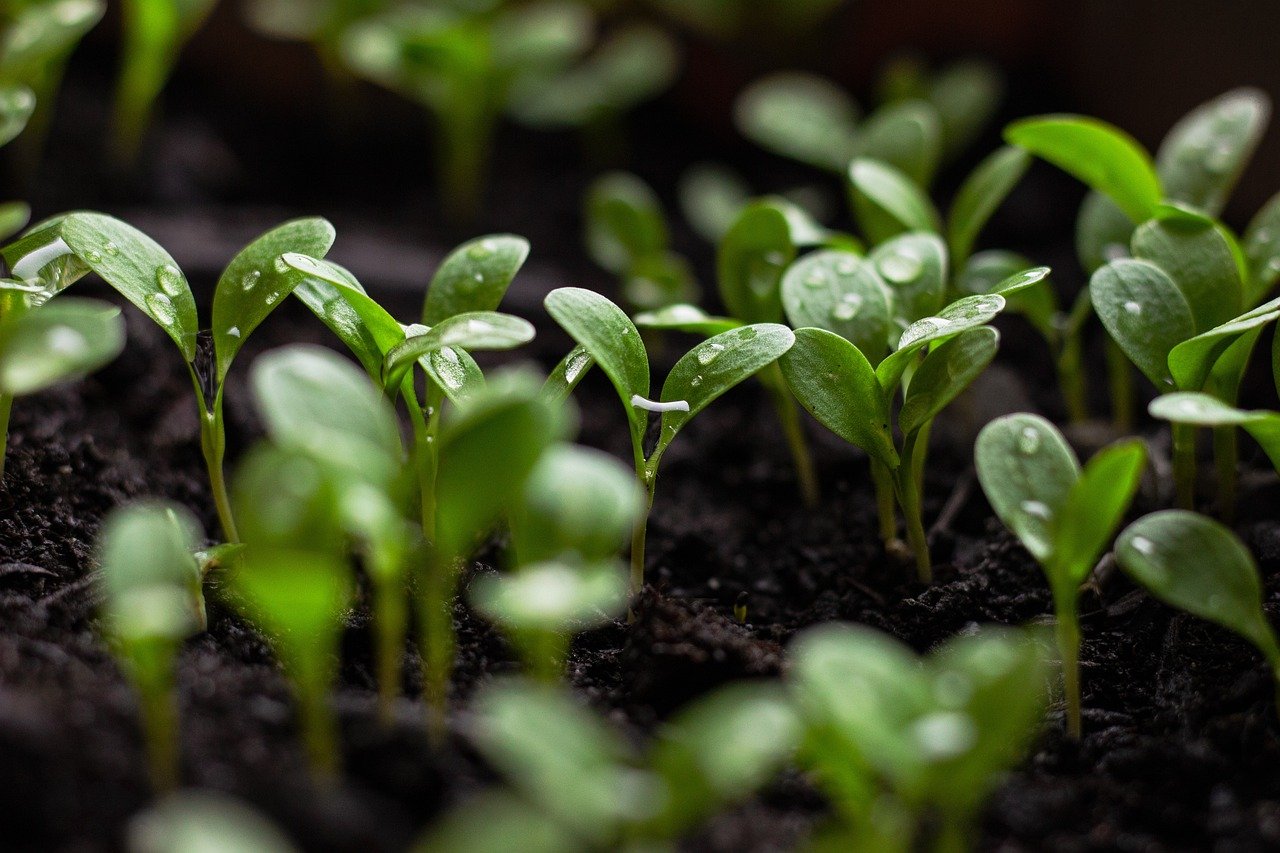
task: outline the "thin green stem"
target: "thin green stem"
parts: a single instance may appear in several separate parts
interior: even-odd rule
[[[5,464],[7,457],[7,444],[13,399],[13,395],[0,394],[0,484],[2,484],[5,471]]]
[[[374,630],[376,635],[378,703],[379,718],[384,723],[389,723],[392,718],[393,705],[401,690],[401,670],[404,640],[408,616],[404,587],[390,576],[378,578],[374,582],[375,605]]]
[[[1221,520],[1229,525],[1235,518],[1237,499],[1238,434],[1236,426],[1224,426],[1213,429],[1213,445],[1218,484],[1218,512]]]
[[[1115,341],[1108,337],[1106,345],[1106,362],[1110,393],[1113,422],[1121,432],[1132,432],[1134,421],[1134,402],[1133,369],[1127,357]]]
[[[1082,357],[1082,346],[1078,335],[1066,336],[1061,343],[1056,354],[1055,363],[1060,389],[1069,419],[1072,423],[1083,423],[1089,419],[1086,378]]]
[[[421,653],[429,734],[436,744],[442,743],[446,732],[447,696],[453,668],[455,635],[451,603],[454,569],[451,563],[433,552],[428,558],[420,585],[422,598],[419,609]]]
[[[656,485],[656,470],[651,470],[642,463],[636,472],[645,490],[645,500],[642,512],[633,531],[630,559],[631,566],[630,581],[630,593],[633,598],[643,589],[645,578],[645,556],[647,525],[653,504]]]
[[[820,500],[820,491],[810,451],[805,436],[799,408],[794,397],[787,388],[780,369],[775,362],[760,373],[760,379],[769,393],[783,430],[792,458],[800,491],[806,506],[815,508]]]
[[[336,725],[327,703],[327,689],[330,679],[313,674],[298,680],[298,720],[304,747],[316,777],[323,780],[335,778],[339,770],[340,762],[337,744]]]
[[[412,395],[406,394],[414,443],[413,457],[418,482],[420,513],[423,535],[428,543],[434,542],[436,530],[436,503],[435,486],[438,461],[437,435],[439,427],[439,406],[430,406],[425,414]]]
[[[1185,509],[1194,509],[1196,473],[1196,426],[1174,422],[1172,426],[1172,460],[1175,485],[1176,506]]]
[[[167,640],[147,638],[128,644],[128,670],[138,695],[150,779],[154,793],[163,794],[178,788],[180,781],[178,737],[178,712],[174,688],[173,662],[175,647]]]
[[[1079,739],[1082,732],[1081,709],[1081,694],[1079,668],[1079,654],[1081,638],[1074,590],[1055,595],[1055,633],[1063,668],[1063,678],[1068,734],[1072,739]]]
[[[880,461],[873,458],[870,462],[873,483],[875,491],[879,524],[879,536],[885,544],[889,543],[897,538],[897,510],[893,472]]]
[[[917,444],[918,431],[906,437],[896,478],[898,502],[903,512],[908,541],[915,558],[918,579],[923,583],[928,584],[932,582],[932,567],[922,515],[921,496],[917,484],[914,461]]]
[[[228,542],[236,543],[240,541],[227,488],[224,471],[225,443],[225,428],[221,387],[216,395],[212,409],[206,408],[201,391],[197,385],[197,400],[200,408],[201,434],[201,449],[207,468],[211,492],[223,532]]]
[[[494,121],[482,93],[464,91],[464,97],[452,99],[440,117],[441,134],[438,140],[440,180],[447,215],[455,223],[469,223],[476,219],[481,209],[485,172],[489,159]]]

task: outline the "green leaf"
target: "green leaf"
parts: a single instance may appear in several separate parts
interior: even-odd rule
[[[1149,154],[1130,136],[1114,126],[1093,118],[1068,115],[1053,115],[1020,120],[1006,127],[1005,138],[1011,144],[1020,147],[1068,172],[1093,189],[1108,196],[1136,223],[1150,219],[1163,197],[1161,184]]]
[[[803,407],[832,432],[892,468],[898,467],[898,457],[889,423],[888,403],[869,361],[853,344],[836,334],[815,328],[802,328],[795,331],[795,344],[778,360],[789,387]]]
[[[1116,558],[1126,573],[1165,603],[1223,626],[1241,635],[1261,650],[1272,668],[1280,670],[1280,647],[1262,609],[1262,590],[1256,565],[1244,544],[1227,528],[1213,520],[1185,510],[1168,510],[1148,515],[1131,524],[1120,536],[1116,546]]]
[[[10,8],[6,29],[0,36],[0,69],[8,82],[18,82],[36,86],[44,79],[50,65],[61,61],[77,42],[102,19],[107,5],[99,0],[51,0],[43,3],[20,3]]]
[[[616,276],[628,274],[639,258],[666,250],[668,242],[667,224],[660,202],[651,188],[637,177],[629,173],[613,172],[596,179],[588,189],[585,201],[585,243],[593,261]]]
[[[709,336],[740,327],[742,323],[732,318],[709,315],[699,307],[690,304],[680,303],[637,314],[633,319],[637,327],[678,331]]]
[[[1088,462],[1065,502],[1055,514],[1053,528],[1054,551],[1049,574],[1056,581],[1055,574],[1073,593],[1085,581],[1118,528],[1138,489],[1147,458],[1146,446],[1138,439],[1130,439],[1118,442],[1103,449]]]
[[[641,308],[656,308],[696,298],[699,290],[692,268],[685,256],[669,251],[663,251],[640,257],[624,279],[624,295],[634,305]]]
[[[886,393],[890,393],[896,388],[909,364],[922,349],[968,330],[985,325],[997,316],[1004,308],[1006,304],[1004,297],[998,294],[983,294],[960,298],[943,308],[936,316],[922,318],[905,329],[899,338],[896,350],[881,362],[876,369],[877,380]]]
[[[962,294],[1000,293],[1010,280],[1022,281],[1024,276],[1035,279],[1035,283],[1045,280],[1051,272],[1047,267],[1033,267],[1030,261],[1022,255],[1001,250],[987,250],[973,254],[955,280],[955,289]],[[1057,325],[1058,305],[1054,288],[1047,286],[1030,286],[1007,295],[1006,311],[1022,314],[1048,342],[1057,340],[1060,333]]]
[[[998,109],[1003,95],[1004,82],[999,71],[992,63],[979,60],[964,60],[951,65],[939,73],[928,88],[927,97],[936,110],[941,121],[943,152],[944,158],[948,159],[960,153],[974,141]]]
[[[893,318],[901,329],[922,318],[936,313],[943,305],[949,276],[947,250],[940,237],[930,233],[909,233],[891,239],[879,245],[868,257],[889,289]]]
[[[477,311],[452,315],[422,334],[408,335],[403,342],[391,348],[385,358],[382,370],[384,388],[396,388],[416,361],[432,352],[446,348],[472,350],[508,350],[522,345],[533,339],[536,331],[530,323],[513,315],[489,311]]]
[[[1153,417],[1176,423],[1207,427],[1241,426],[1260,444],[1274,467],[1280,470],[1280,414],[1268,411],[1251,411],[1235,408],[1207,394],[1192,392],[1177,392],[1159,396],[1150,403],[1149,412]]]
[[[233,797],[208,790],[189,789],[165,797],[131,819],[126,827],[124,847],[135,853],[174,853],[178,851],[217,850],[227,853],[296,853],[296,849],[282,831],[263,815]]]
[[[952,264],[960,268],[964,267],[978,236],[991,217],[1026,173],[1032,159],[1027,152],[1015,147],[1005,146],[992,153],[973,170],[959,189],[950,209],[947,226],[947,239]]]
[[[97,213],[72,213],[60,222],[61,237],[74,253],[93,271],[157,323],[177,344],[189,364],[195,360],[198,323],[195,301],[186,279],[170,255],[151,238],[122,221]]]
[[[648,356],[638,330],[623,311],[605,297],[582,288],[557,288],[545,298],[544,305],[551,316],[590,356],[607,375],[621,399],[628,418],[634,447],[641,448],[647,427],[646,413],[632,406],[632,398],[636,396],[647,398],[650,392],[650,380]]]
[[[284,253],[297,253],[321,259],[333,244],[336,233],[330,222],[320,218],[306,218],[287,222],[264,233],[239,252],[227,266],[219,279],[214,293],[212,311],[212,330],[217,362],[217,380],[220,385],[225,379],[233,359],[251,333],[302,279],[281,257]]]
[[[555,367],[546,379],[542,393],[550,400],[561,403],[566,402],[578,384],[594,365],[595,361],[584,346],[578,345],[573,348]]]
[[[587,561],[597,561],[616,556],[622,549],[635,527],[641,508],[641,490],[634,473],[613,457],[600,451],[567,444],[551,448],[538,461],[528,478],[520,505],[512,514],[512,533],[515,552],[521,565],[551,560],[574,553]]]
[[[856,105],[842,90],[822,78],[795,72],[773,74],[754,83],[739,95],[734,110],[736,124],[742,134],[771,151],[822,169],[842,171],[854,155],[858,113]]]
[[[752,198],[750,188],[738,174],[718,164],[702,163],[693,165],[681,176],[678,187],[681,210],[686,221],[706,242],[717,244]]]
[[[1245,288],[1245,304],[1252,304],[1270,292],[1280,278],[1280,193],[1270,199],[1250,222],[1244,234],[1242,247],[1247,259],[1249,278]]]
[[[1124,211],[1107,196],[1095,191],[1087,194],[1078,214],[1076,225],[1076,254],[1082,266],[1089,275],[1112,260],[1129,257],[1129,246],[1135,227]]]
[[[937,414],[966,389],[993,359],[998,348],[999,335],[993,327],[981,327],[966,331],[951,338],[929,352],[911,379],[898,420],[900,430],[906,435],[910,435],[935,418]]]
[[[318,346],[292,345],[263,354],[252,363],[250,382],[258,409],[263,418],[268,435],[280,447],[302,451],[322,462],[340,467],[349,476],[384,487],[398,475],[403,454],[398,424],[388,401],[359,368],[335,352]]]
[[[523,237],[499,234],[475,239],[459,246],[447,256],[432,278],[423,309],[423,324],[434,327],[445,320],[464,313],[491,312],[496,310],[511,283],[528,256],[530,245]]]
[[[1168,357],[1169,366],[1176,388],[1186,391],[1202,390],[1211,375],[1216,375],[1215,369],[1225,353],[1241,338],[1256,334],[1266,325],[1280,318],[1280,297],[1215,328],[1189,339],[1174,347]],[[1246,364],[1230,365],[1236,373],[1242,373]],[[1233,384],[1238,384],[1240,376],[1231,377]]]
[[[794,328],[817,327],[838,334],[878,361],[887,350],[891,326],[890,305],[887,288],[873,264],[851,253],[831,250],[810,253],[788,267],[781,286],[783,303],[788,321]]]
[[[1241,312],[1243,285],[1231,247],[1215,222],[1204,217],[1182,214],[1148,221],[1137,228],[1132,239],[1133,257],[1150,262],[1161,268],[1178,287],[1191,310],[1196,330],[1205,331],[1231,319]]]
[[[368,296],[355,278],[346,270],[331,262],[293,253],[285,253],[280,259],[304,278],[293,288],[293,295],[305,304],[354,354],[371,378],[380,382],[383,362],[387,353],[406,338],[404,328],[384,309]]]
[[[941,230],[940,219],[932,203],[920,187],[902,172],[884,163],[868,159],[856,159],[849,167],[853,205],[856,219],[865,235],[873,246],[906,231],[922,231],[936,233]]]
[[[717,255],[717,275],[720,296],[731,316],[744,323],[774,323],[782,318],[780,285],[785,269],[795,258],[797,252],[788,218],[781,207],[767,201],[754,202],[744,209],[719,245]]]
[[[481,614],[501,625],[516,631],[548,632],[561,635],[600,625],[626,610],[628,585],[626,573],[616,561],[584,564],[552,560],[524,565],[518,572],[504,575],[490,574],[478,577],[470,586],[470,598]]]
[[[444,347],[430,351],[419,359],[419,365],[435,385],[439,387],[450,401],[461,406],[483,390],[485,378],[479,365],[465,350],[452,347]]]
[[[342,523],[339,480],[346,478],[346,472],[331,464],[329,456],[319,457],[310,450],[265,443],[250,450],[236,468],[232,494],[234,514],[241,522],[238,526],[247,550],[254,549],[319,552],[331,554],[345,554],[349,544]]]
[[[569,827],[561,826],[554,816],[546,813],[537,806],[506,791],[490,789],[465,801],[432,823],[413,849],[417,853],[506,853],[517,848],[526,853],[586,853],[586,842],[572,835]]]
[[[1134,364],[1160,389],[1173,385],[1168,357],[1175,346],[1195,336],[1195,325],[1191,309],[1181,291],[1169,276],[1157,266],[1146,261],[1122,259],[1112,262],[1096,271],[1091,278],[1089,288],[1094,309],[1111,336]]]
[[[883,107],[872,114],[859,130],[855,156],[885,163],[899,170],[919,186],[926,187],[930,184],[937,167],[941,151],[941,129],[938,115],[929,103],[919,100],[908,100]]]
[[[1028,414],[1013,414],[996,419],[982,429],[975,444],[975,460],[979,481],[995,513],[1042,565],[1049,566],[1057,547],[1055,533],[1057,520],[1069,501],[1080,475],[1080,466],[1075,454],[1057,429],[1041,416]]]
[[[125,327],[118,308],[107,303],[94,300],[65,297],[11,318],[0,324],[0,393],[16,396],[37,392],[57,383],[78,378],[107,364],[122,351],[125,341]]]
[[[2,85],[0,89],[0,146],[5,145],[20,134],[27,124],[36,107],[35,94],[25,86],[13,85]]]
[[[0,203],[0,240],[5,240],[22,230],[30,220],[31,212],[30,206],[23,202]]]
[[[96,545],[107,620],[111,634],[124,640],[142,641],[153,639],[180,641],[202,629],[205,623],[202,576],[191,550],[202,537],[198,523],[188,510],[175,504],[159,501],[146,501],[115,509],[105,518]]]
[[[694,416],[727,391],[775,361],[790,349],[796,339],[791,330],[779,324],[754,324],[722,333],[698,344],[678,361],[668,375],[662,390],[662,403],[684,402],[688,409],[668,409],[662,413],[662,427],[652,459],[658,459],[675,436]]]
[[[1247,165],[1263,135],[1271,112],[1270,100],[1262,90],[1251,88],[1240,88],[1228,92],[1198,107],[1178,122],[1165,138],[1156,156],[1157,169],[1167,198],[1187,203],[1215,217],[1221,212],[1232,189]]]

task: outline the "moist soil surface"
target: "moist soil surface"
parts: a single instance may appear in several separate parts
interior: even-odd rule
[[[981,623],[1046,622],[1052,609],[1048,588],[1035,562],[992,517],[970,465],[974,425],[1005,410],[1060,411],[1044,349],[1016,319],[1002,322],[1002,353],[976,393],[956,403],[935,429],[925,502],[937,569],[927,588],[880,546],[865,458],[810,423],[824,501],[814,510],[801,503],[772,410],[752,383],[736,389],[694,421],[666,456],[649,531],[649,580],[631,625],[619,621],[577,638],[567,670],[573,689],[638,740],[688,700],[730,680],[781,676],[786,644],[800,629],[829,620],[853,620],[887,631],[922,652]],[[91,547],[103,515],[126,500],[159,495],[188,505],[217,530],[199,451],[192,389],[174,346],[139,314],[128,311],[129,344],[120,359],[82,383],[21,400],[15,405],[0,512],[0,833],[11,850],[119,849],[128,821],[150,801],[135,699],[100,638]],[[991,798],[981,829],[981,850],[1264,850],[1280,848],[1280,752],[1273,685],[1259,655],[1228,632],[1162,607],[1105,564],[1082,594],[1084,737],[1076,743],[1063,736],[1062,707],[1053,707],[1034,749]],[[367,608],[350,613],[333,701],[341,721],[345,771],[340,784],[320,787],[308,783],[288,689],[264,640],[221,603],[216,573],[209,584],[209,629],[183,648],[178,674],[184,784],[231,792],[263,810],[308,851],[401,851],[441,812],[497,780],[465,738],[466,702],[480,684],[519,667],[501,635],[459,602],[455,610],[460,646],[451,697],[453,730],[446,746],[434,748],[426,737],[415,655],[406,647],[405,694],[389,726],[375,720]],[[577,198],[592,172],[555,141],[506,140],[517,161],[498,166],[492,227],[450,232],[419,212],[425,201],[368,189],[396,186],[387,175],[328,173],[342,187],[332,196],[297,188],[281,154],[270,186],[246,192],[233,179],[237,169],[262,174],[251,150],[213,191],[192,182],[174,151],[219,152],[200,122],[177,110],[156,145],[162,180],[151,191],[71,198],[74,179],[53,180],[36,200],[39,214],[95,201],[153,233],[184,265],[204,307],[221,264],[257,231],[298,211],[328,214],[339,227],[336,253],[398,317],[413,318],[432,265],[455,239],[502,228],[531,236],[535,252],[506,306],[539,325],[539,338],[523,355],[549,367],[569,346],[538,306],[544,291],[567,283],[614,291],[578,250]],[[824,820],[824,800],[802,776],[789,773],[754,798],[715,818],[686,840],[688,850],[754,851],[791,849]],[[291,301],[256,332],[233,370],[227,408],[232,459],[260,433],[244,384],[248,362],[263,350],[297,341],[333,344],[320,323]],[[1037,171],[994,225],[1009,242],[1071,270],[1069,245],[1036,243],[1050,208],[1072,211],[1079,196],[1053,175]],[[1280,526],[1273,517],[1280,491],[1273,476],[1256,472],[1245,476],[1238,529],[1260,560],[1269,615],[1280,618]],[[615,394],[594,374],[579,389],[583,442],[626,456],[626,427]],[[674,155],[665,130],[638,136],[636,160],[659,165],[645,175],[664,187],[698,151]],[[52,157],[75,175],[73,121]],[[660,376],[688,340],[655,341]],[[1154,480],[1145,484],[1133,515],[1163,506]],[[68,96],[93,121],[93,80]],[[708,251],[678,231],[708,282]],[[792,173],[771,165],[770,179],[784,186]],[[82,292],[114,299],[103,287],[86,282]],[[739,151],[735,162],[750,168],[761,161]],[[482,558],[465,580],[495,567]],[[734,620],[734,603],[746,604],[746,622]],[[1150,431],[1157,457],[1163,437]]]

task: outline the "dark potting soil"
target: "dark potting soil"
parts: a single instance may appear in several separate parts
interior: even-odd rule
[[[569,681],[578,693],[638,740],[679,706],[724,682],[783,674],[785,644],[801,629],[838,618],[886,630],[922,652],[983,622],[1022,624],[1048,620],[1052,602],[1038,567],[992,517],[970,467],[973,427],[998,407],[1061,414],[1043,347],[1017,320],[1008,320],[999,360],[977,393],[955,404],[935,430],[926,503],[937,567],[935,584],[924,588],[879,546],[865,459],[817,427],[809,429],[825,499],[816,511],[801,505],[767,400],[752,384],[733,391],[693,422],[666,457],[649,534],[650,580],[632,625],[617,622],[579,637],[569,661]],[[198,449],[191,387],[169,340],[130,310],[128,348],[117,361],[84,382],[19,401],[15,408],[0,515],[0,846],[18,851],[119,849],[128,820],[149,802],[135,700],[99,637],[91,547],[101,519],[114,505],[150,495],[178,500],[216,529]],[[994,794],[982,825],[982,850],[1263,850],[1280,848],[1280,746],[1271,679],[1255,651],[1225,631],[1158,605],[1104,566],[1082,596],[1085,737],[1078,743],[1063,737],[1061,707],[1051,712],[1035,748]],[[185,646],[178,673],[184,784],[233,792],[269,814],[307,851],[401,851],[442,811],[498,780],[465,740],[466,703],[479,684],[519,668],[500,634],[469,611],[462,595],[454,611],[461,645],[451,700],[455,731],[442,749],[426,739],[415,656],[406,648],[406,697],[388,727],[376,722],[366,608],[350,613],[333,703],[341,719],[345,772],[339,785],[317,787],[308,783],[287,687],[264,640],[221,604],[216,574],[209,585],[210,630]],[[98,201],[158,236],[189,272],[203,306],[221,263],[281,209],[329,214],[340,227],[335,257],[351,266],[399,317],[413,317],[432,264],[455,235],[407,214],[416,202],[396,194],[359,193],[362,177],[333,175],[351,195],[330,211],[278,174],[266,188],[204,190],[187,179],[173,151],[218,152],[204,131],[179,113],[168,127],[169,181],[142,198],[71,198],[77,181],[65,177],[36,202],[40,212]],[[537,307],[543,291],[564,284],[611,288],[583,259],[577,244],[577,198],[591,173],[552,144],[508,146],[516,161],[499,166],[492,226],[530,235],[535,250],[507,305],[540,325],[532,356],[549,365],[569,346]],[[748,801],[711,820],[687,840],[689,850],[789,850],[824,818],[823,799],[801,774],[791,772]],[[289,342],[333,343],[319,324],[291,301],[257,331],[233,370],[228,407],[233,456],[259,432],[244,386],[245,368],[257,353]],[[996,224],[1006,244],[1029,247],[1037,258],[1070,270],[1070,248],[1034,245],[1049,208],[1073,209],[1077,198],[1053,175],[1036,171]],[[1280,489],[1272,475],[1246,477],[1239,528],[1260,561],[1271,615],[1280,617]],[[597,374],[578,393],[584,442],[626,456],[626,429],[615,396]],[[639,156],[662,187],[693,154],[672,155],[664,132],[643,137]],[[1133,514],[1159,507],[1152,481]],[[672,338],[657,359],[669,366],[681,341]],[[733,621],[734,603],[746,604],[746,624]],[[70,92],[92,114],[93,97]],[[793,173],[769,173],[779,186]],[[698,248],[681,230],[681,248]],[[88,282],[84,291],[114,298]],[[484,559],[471,572],[494,570]]]

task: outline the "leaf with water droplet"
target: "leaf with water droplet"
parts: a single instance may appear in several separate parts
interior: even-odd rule
[[[1172,384],[1168,357],[1175,346],[1195,336],[1195,326],[1190,307],[1179,288],[1163,270],[1147,261],[1122,259],[1110,263],[1096,271],[1091,278],[1089,290],[1095,311],[1112,338],[1134,364],[1160,389]]]
[[[234,358],[250,335],[269,314],[277,303],[303,280],[303,276],[286,263],[277,263],[285,253],[294,253],[322,259],[333,244],[336,234],[332,225],[322,218],[304,218],[286,222],[265,232],[236,254],[220,276],[213,297],[211,321],[216,357],[218,384],[223,382]],[[239,331],[238,335],[229,334],[232,327]]]
[[[1157,152],[1156,165],[1167,198],[1189,204],[1213,216],[1220,214],[1232,189],[1258,146],[1270,116],[1271,104],[1266,93],[1258,89],[1246,87],[1232,90],[1192,110],[1169,131]]]
[[[1207,427],[1241,426],[1259,443],[1274,467],[1280,470],[1280,413],[1270,411],[1238,409],[1208,394],[1192,392],[1178,392],[1159,396],[1150,403],[1148,411],[1153,417],[1175,423]]]
[[[899,383],[904,372],[920,351],[926,347],[971,329],[985,325],[1002,311],[1006,304],[1005,299],[998,294],[983,294],[960,298],[945,307],[935,317],[927,317],[917,321],[907,328],[899,338],[897,348],[875,368],[878,380],[887,393],[892,393]]]
[[[430,378],[443,392],[448,399],[456,404],[464,404],[484,387],[485,380],[482,370],[472,356],[463,349],[454,347],[445,347],[430,351],[419,359],[419,364]]]
[[[887,164],[873,159],[859,158],[852,162],[848,171],[855,217],[863,234],[873,245],[877,245],[899,234],[910,231],[938,233],[941,228],[940,218],[932,203],[922,189],[901,171]]]
[[[755,324],[721,333],[697,345],[677,361],[664,382],[661,398],[663,402],[684,401],[688,403],[688,411],[665,411],[662,416],[662,431],[650,460],[657,460],[681,428],[709,404],[729,390],[775,361],[791,348],[795,338],[791,330],[779,324]]]
[[[462,313],[496,310],[514,278],[526,260],[531,246],[524,238],[508,234],[495,234],[472,240],[454,249],[441,264],[431,281],[424,305],[422,323],[433,327],[446,319]]]
[[[795,259],[797,252],[788,218],[784,210],[776,204],[768,201],[759,201],[751,204],[742,211],[719,245],[717,255],[717,277],[720,296],[731,316],[744,323],[774,323],[782,319],[781,280],[786,268]]]
[[[1249,273],[1244,296],[1245,304],[1252,304],[1270,291],[1280,279],[1280,192],[1270,198],[1249,223],[1242,238],[1242,250],[1246,256]]]
[[[977,237],[995,212],[1026,173],[1031,161],[1030,155],[1020,148],[1005,146],[995,151],[981,162],[969,175],[958,191],[949,211],[947,226],[947,237],[951,264],[958,268],[964,267],[971,253]]]
[[[851,253],[826,250],[806,255],[791,265],[784,276],[781,291],[787,318],[794,328],[817,327],[840,335],[850,341],[872,360],[878,361],[887,351],[890,328],[890,311],[887,287],[870,262]]]
[[[0,86],[0,146],[4,146],[22,132],[35,109],[36,101],[34,93],[24,86],[12,85]]]
[[[95,300],[65,297],[39,307],[10,316],[0,323],[0,393],[15,396],[33,393],[61,382],[75,379],[101,367],[115,358],[123,348],[125,340],[124,324],[117,307]]]
[[[765,148],[816,167],[838,172],[844,169],[854,154],[856,145],[858,108],[848,95],[828,81],[813,75],[786,71],[755,81],[738,98],[733,112],[739,131]]]
[[[547,377],[543,387],[543,392],[548,398],[562,403],[566,401],[578,384],[596,363],[584,345],[577,345],[559,361]]]
[[[1200,215],[1169,208],[1168,215],[1142,223],[1132,237],[1132,253],[1135,258],[1148,261],[1161,268],[1178,287],[1190,308],[1197,332],[1202,332],[1228,321],[1242,311],[1243,285],[1241,272],[1237,265],[1233,238],[1227,236],[1219,223]]]
[[[1261,305],[1221,325],[1179,343],[1168,354],[1168,364],[1175,386],[1180,390],[1202,390],[1212,374],[1216,383],[1223,383],[1225,387],[1237,387],[1247,363],[1248,353],[1262,328],[1280,318],[1280,297]],[[1252,336],[1244,353],[1232,353],[1235,343]],[[1229,352],[1238,358],[1226,358]]]
[[[891,239],[877,246],[869,258],[889,287],[893,316],[903,328],[942,309],[949,276],[946,246],[936,234],[908,233]]]
[[[534,338],[534,327],[526,321],[513,315],[489,311],[477,311],[453,315],[442,321],[425,333],[410,335],[401,343],[392,348],[385,357],[382,372],[384,388],[397,387],[416,361],[429,353],[446,347],[459,348],[471,351],[484,350],[506,350],[521,346]]]
[[[1280,647],[1262,609],[1262,589],[1256,565],[1245,545],[1228,528],[1213,520],[1186,510],[1168,510],[1148,515],[1131,524],[1119,537],[1115,550],[1117,562],[1132,578],[1165,603],[1221,625],[1243,636],[1261,650],[1273,671],[1280,677]]]
[[[185,278],[181,274],[174,259],[151,238],[126,223],[106,215],[85,212],[69,214],[60,223],[60,234],[67,244],[94,272],[160,325],[179,347],[188,363],[195,361],[198,324],[195,302]],[[101,251],[109,241],[119,249],[115,255]],[[161,284],[160,270],[168,270],[163,279],[169,283],[167,290]]]
[[[963,332],[951,338],[929,352],[913,375],[898,417],[899,429],[906,435],[910,435],[934,419],[938,413],[968,387],[993,359],[998,348],[999,336],[994,328],[985,326]]]
[[[634,318],[635,324],[641,328],[647,328],[679,331],[707,336],[711,336],[741,326],[740,322],[732,318],[709,315],[702,309],[684,302],[637,314]]]

